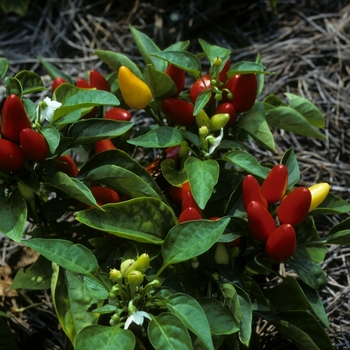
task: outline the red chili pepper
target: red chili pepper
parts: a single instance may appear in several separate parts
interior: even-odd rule
[[[283,198],[278,208],[277,216],[281,224],[289,224],[295,226],[302,222],[306,217],[308,213],[310,206],[312,198],[311,193],[308,188],[304,187],[300,187],[293,190]]]
[[[4,139],[0,139],[0,169],[7,171],[17,171],[23,168],[26,160],[25,156],[21,148],[15,143],[11,141]]]
[[[269,204],[275,203],[281,200],[284,195],[285,194],[288,182],[288,170],[286,166],[282,164],[278,164],[273,167],[270,171],[266,178],[263,182],[261,188],[261,192],[262,194]]]
[[[251,201],[248,206],[247,213],[248,225],[251,233],[254,238],[260,241],[266,241],[272,232],[276,227],[276,223],[274,219],[268,210],[259,202],[255,201]]]
[[[263,196],[260,189],[260,185],[256,178],[253,175],[249,174],[250,175],[246,175],[242,183],[242,190],[243,202],[245,210],[247,211],[248,206],[251,201],[255,201],[259,202],[266,208],[268,208],[268,204],[266,200]]]
[[[51,93],[53,94],[57,87],[62,84],[67,83],[66,80],[60,77],[58,77],[54,79],[51,86]]]
[[[193,114],[194,110],[194,106],[190,102],[174,97],[163,99],[162,104],[162,108],[165,114],[170,117],[172,121],[179,125],[188,126],[193,124],[195,120],[195,116]]]
[[[95,142],[95,152],[98,153],[109,150],[113,150],[117,149],[110,139],[103,139],[105,140],[100,140]]]
[[[1,133],[6,139],[17,142],[19,141],[19,135],[22,129],[31,128],[31,122],[27,114],[23,104],[19,97],[15,94],[11,94],[11,95],[7,97],[4,103],[2,110],[2,114]]]
[[[210,75],[207,74],[196,80],[193,84],[190,89],[190,97],[194,105],[197,99],[197,98],[201,92],[205,91],[210,90],[211,84],[211,79]],[[207,103],[208,106],[213,100],[213,95],[212,95]]]
[[[166,152],[166,159],[172,159],[177,163],[181,162],[180,161],[180,157],[179,154],[180,146],[172,146],[174,147],[170,147],[165,150]]]
[[[191,207],[187,207],[184,211],[183,210],[179,217],[178,222],[179,223],[192,220],[198,220],[202,219],[202,217],[195,208]]]
[[[233,99],[228,102],[232,103],[237,113],[245,112],[252,108],[255,102],[256,97],[257,93],[257,79],[255,74],[239,74],[234,76],[228,80],[225,86],[233,95]]]
[[[89,82],[82,78],[81,78],[77,79],[77,80],[75,85],[80,88],[91,88],[90,84],[89,83]]]
[[[120,195],[115,190],[102,186],[92,186],[90,189],[96,201],[99,206],[110,203],[116,203],[121,201]]]
[[[90,86],[95,88],[99,90],[102,90],[110,92],[110,86],[108,82],[101,73],[96,70],[91,70],[89,76],[89,80]]]
[[[289,224],[282,224],[275,229],[270,235],[267,240],[266,245],[266,252],[269,257],[277,261],[284,261],[288,259],[292,256],[296,249],[296,236],[295,231],[293,226]]]
[[[181,69],[170,63],[165,72],[173,81],[176,84],[177,88],[177,93],[172,96],[177,97],[184,88],[185,82],[185,74],[184,70]]]
[[[40,133],[32,129],[26,128],[20,132],[20,142],[22,150],[27,157],[31,160],[37,162],[42,162],[48,157],[49,153],[49,148],[46,140],[44,136]]]
[[[57,161],[59,161],[54,165],[57,170],[65,173],[69,176],[71,177],[75,177],[78,173],[79,171],[73,159],[68,155],[63,155],[65,156],[61,156],[57,157]]]
[[[191,191],[187,190],[189,191],[182,191],[182,211],[189,207],[193,207],[200,215],[202,215],[202,211],[198,205],[195,201],[191,192]]]
[[[107,111],[104,117],[106,119],[110,119],[120,121],[130,121],[131,117],[131,113],[123,108],[115,107],[116,108],[111,108],[111,109]]]
[[[237,114],[232,103],[228,102],[224,102],[220,104],[219,104],[216,109],[214,114],[222,114],[226,113],[230,115],[230,118],[226,125],[227,127],[231,126],[236,122],[237,118]]]
[[[175,204],[180,205],[182,204],[183,197],[183,193],[187,192],[185,191],[190,191],[190,187],[189,182],[185,182],[181,187],[174,186],[170,186],[169,191],[169,195],[171,199]]]

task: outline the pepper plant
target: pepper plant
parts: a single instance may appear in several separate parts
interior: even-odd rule
[[[29,269],[19,269],[11,288],[50,289],[58,321],[75,349],[99,348],[144,349],[259,349],[261,337],[256,324],[261,321],[271,324],[282,338],[302,349],[331,349],[332,345],[326,330],[329,324],[319,293],[328,281],[320,266],[330,244],[350,245],[350,221],[346,218],[321,237],[313,219],[317,216],[349,213],[350,205],[330,192],[332,184],[323,183],[307,188],[299,185],[300,175],[297,158],[292,148],[286,149],[278,164],[260,162],[251,148],[252,142],[262,149],[275,153],[275,142],[271,129],[278,128],[307,137],[326,139],[320,130],[326,124],[323,115],[310,101],[291,93],[286,93],[287,101],[273,95],[260,99],[267,71],[259,55],[255,61],[234,62],[230,50],[199,40],[201,51],[195,54],[188,51],[189,41],[178,42],[162,50],[146,35],[131,27],[131,32],[145,64],[141,67],[121,53],[100,49],[94,53],[110,68],[105,76],[95,70],[87,73],[86,77],[73,78],[44,60],[39,59],[52,78],[52,87],[46,88],[36,72],[22,71],[12,77],[6,76],[8,64],[4,58],[0,62],[0,69],[7,95],[2,111],[0,162],[0,229],[7,237],[38,252],[41,256]],[[138,110],[155,121],[141,128],[135,128],[134,119]],[[155,149],[159,155],[147,165],[135,159],[134,154],[151,155]],[[46,89],[48,97],[37,102],[37,93]]]

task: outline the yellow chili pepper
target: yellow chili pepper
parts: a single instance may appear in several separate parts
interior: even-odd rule
[[[319,183],[309,187],[309,189],[311,193],[312,198],[309,210],[309,212],[313,210],[321,204],[324,200],[328,194],[330,189],[330,185],[329,184],[324,182],[325,183]]]
[[[209,127],[210,131],[217,131],[224,127],[226,125],[230,118],[230,115],[226,113],[221,113],[219,114],[215,114],[214,117],[213,115],[209,121]]]
[[[122,96],[126,104],[131,108],[139,110],[145,108],[152,99],[152,93],[148,85],[135,75],[129,68],[125,66],[120,66],[118,74],[118,81]]]

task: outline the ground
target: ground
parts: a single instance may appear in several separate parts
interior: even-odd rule
[[[264,65],[275,74],[267,76],[262,98],[270,94],[275,94],[284,99],[284,92],[292,92],[307,98],[317,105],[326,118],[326,127],[322,132],[328,137],[325,141],[308,139],[282,131],[275,131],[277,150],[276,154],[255,149],[256,154],[261,160],[278,159],[288,148],[293,147],[300,163],[303,186],[325,181],[332,185],[332,192],[346,200],[350,199],[349,175],[350,137],[348,130],[350,111],[350,6],[347,0],[301,0],[278,0],[276,10],[272,8],[273,1],[238,2],[226,0],[178,0],[170,5],[168,1],[119,1],[101,0],[92,2],[80,0],[47,1],[31,0],[26,15],[22,16],[0,12],[2,27],[0,34],[0,56],[9,59],[11,75],[23,69],[32,70],[44,76],[45,85],[50,86],[50,79],[37,61],[36,56],[43,57],[74,77],[83,77],[85,72],[90,69],[109,70],[94,54],[95,49],[107,49],[126,54],[134,60],[140,60],[130,33],[129,24],[149,35],[161,49],[178,40],[191,40],[190,51],[199,51],[197,39],[201,38],[211,43],[232,49],[232,60],[254,60],[259,52]],[[0,310],[9,313],[13,316],[9,322],[21,349],[67,349],[66,340],[59,331],[48,292],[38,294],[32,291],[9,291],[8,286],[19,267],[27,266],[36,259],[36,254],[4,238],[0,238]],[[329,333],[336,349],[350,348],[350,323],[348,315],[350,302],[350,247],[330,247],[326,260],[322,265],[328,276],[328,283],[322,294],[331,325]],[[319,218],[319,229],[324,232],[345,217]],[[4,90],[0,88],[0,97],[4,97]]]

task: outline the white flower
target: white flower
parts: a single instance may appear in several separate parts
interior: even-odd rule
[[[221,128],[220,131],[220,135],[214,139],[210,146],[208,154],[211,155],[220,144],[222,139],[224,135],[223,132],[223,128]]]
[[[127,318],[127,319],[124,326],[124,329],[128,329],[132,321],[138,325],[142,325],[144,321],[144,318],[148,318],[150,321],[151,319],[150,315],[146,312],[142,311],[137,311],[133,313]]]
[[[53,101],[48,97],[46,97],[43,101],[39,103],[37,110],[38,113],[40,113],[40,123],[44,122],[44,120],[51,121],[53,117],[55,110],[61,106],[62,105],[61,103],[57,101]]]

